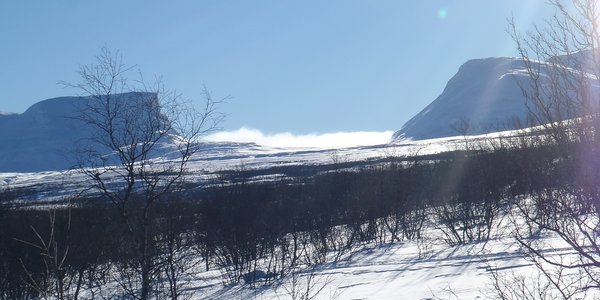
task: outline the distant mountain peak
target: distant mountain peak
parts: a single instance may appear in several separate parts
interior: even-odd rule
[[[394,140],[405,139],[413,139],[418,140],[460,135],[456,127],[462,122],[468,123],[469,127],[468,131],[472,134],[479,134],[506,128],[510,119],[516,118],[524,118],[526,114],[526,106],[521,90],[514,77],[523,76],[524,61],[514,58],[501,57],[469,60],[460,67],[458,71],[448,82],[442,93],[431,103],[407,122],[393,136]]]
[[[420,112],[404,124],[393,136],[394,141],[406,139],[419,140],[455,136],[464,134],[475,135],[505,130],[518,129],[522,124],[526,124],[529,113],[522,87],[527,86],[530,81],[527,70],[525,60],[518,58],[500,57],[469,60],[462,65],[457,72],[449,81],[441,94]],[[548,72],[551,64],[558,64],[574,69],[586,71],[585,63],[594,52],[588,51],[580,51],[567,55],[554,57],[545,62],[533,62],[541,72]]]
[[[41,101],[33,105],[21,114],[0,114],[0,154],[0,172],[31,172],[69,169],[79,163],[73,160],[73,153],[85,143],[96,147],[91,139],[94,135],[95,130],[86,125],[80,118],[82,110],[88,109],[92,100],[92,96],[84,97],[69,96],[67,97],[57,97]],[[113,95],[113,100],[117,108],[120,102],[126,101],[130,104],[140,99],[148,100],[144,93],[125,93]],[[97,150],[103,153],[107,151],[98,145]],[[154,101],[152,97],[149,101]]]

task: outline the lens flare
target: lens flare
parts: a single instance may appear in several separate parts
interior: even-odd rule
[[[448,12],[446,8],[440,8],[437,13],[438,17],[438,18],[443,19],[445,19],[447,16]]]

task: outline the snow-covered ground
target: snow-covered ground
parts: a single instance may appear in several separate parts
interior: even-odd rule
[[[486,242],[480,242],[451,247],[446,244],[435,229],[430,229],[425,240],[380,245],[370,244],[355,249],[340,260],[327,262],[312,268],[305,268],[287,276],[275,283],[264,285],[258,282],[256,288],[244,283],[230,285],[226,283],[226,278],[222,270],[213,270],[209,272],[199,270],[190,274],[183,283],[185,294],[192,299],[251,299],[262,300],[305,299],[325,300],[338,299],[359,300],[390,299],[498,299],[494,283],[505,291],[509,288],[519,288],[520,281],[525,284],[525,288],[537,292],[541,290],[539,285],[546,281],[533,262],[525,256],[519,245],[508,230],[510,224],[499,225],[496,237]],[[540,237],[551,245],[545,251],[545,255],[568,257],[572,254],[557,238],[547,234]],[[553,294],[548,290],[547,296]]]
[[[419,141],[406,141],[392,144],[334,149],[310,148],[273,148],[245,143],[222,143],[208,144],[192,157],[188,164],[186,180],[200,188],[215,178],[218,172],[243,169],[248,170],[256,170],[280,167],[311,165],[323,165],[336,163],[369,161],[393,156],[398,157],[438,153],[455,149],[463,144],[461,137]],[[51,171],[25,173],[0,173],[0,189],[7,188],[18,190],[28,190],[28,192],[19,196],[19,200],[32,201],[48,201],[59,200],[74,194],[78,191],[86,188],[86,176],[75,170]]]
[[[487,242],[454,247],[450,247],[439,241],[430,241],[434,244],[427,249],[415,242],[400,243],[378,246],[366,246],[344,260],[333,263],[326,263],[316,268],[314,272],[306,271],[299,274],[298,288],[306,288],[306,279],[313,274],[312,294],[316,294],[319,289],[324,288],[314,299],[354,299],[437,299],[489,299],[492,289],[492,271],[498,272],[502,277],[515,272],[528,273],[534,271],[532,264],[524,259],[517,246],[508,238]],[[199,274],[199,282],[205,283],[197,287],[196,299],[208,298],[213,299],[291,299],[290,293],[293,288],[293,282],[291,276],[272,286],[253,289],[247,286],[241,285],[227,287],[221,284],[222,279],[218,272]]]
[[[471,243],[452,247],[444,242],[441,233],[430,224],[425,232],[423,240],[378,245],[372,244],[360,246],[338,260],[324,263],[312,268],[305,268],[293,275],[288,275],[276,283],[254,287],[247,284],[226,285],[222,271],[199,272],[188,278],[185,289],[192,299],[255,299],[259,300],[308,299],[322,300],[341,299],[355,300],[394,299],[499,299],[495,285],[508,295],[509,290],[518,290],[517,294],[531,292],[544,296],[536,299],[551,299],[560,298],[552,285],[546,286],[548,280],[531,259],[525,255],[525,251],[513,236],[514,218],[503,218],[495,228],[493,238],[487,241]],[[543,232],[531,237],[546,244],[543,254],[552,259],[559,257],[566,260],[576,257],[572,249],[555,235]],[[598,292],[588,291],[585,299],[597,299]],[[544,269],[552,274],[556,269],[546,264]],[[563,270],[563,280],[568,283],[568,271]],[[572,273],[574,283],[579,281],[578,273]],[[513,294],[511,299],[521,299],[526,296]],[[579,293],[577,299],[583,299]],[[309,298],[300,298],[300,294]]]

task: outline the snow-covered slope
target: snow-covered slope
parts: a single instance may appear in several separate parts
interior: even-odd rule
[[[305,172],[312,170],[318,172],[320,166],[351,163],[357,166],[368,166],[382,159],[393,157],[404,157],[418,154],[423,155],[433,154],[458,149],[464,144],[464,140],[459,137],[417,141],[407,141],[399,143],[336,149],[271,148],[249,143],[216,143],[204,144],[199,151],[192,156],[187,166],[188,173],[186,177],[190,189],[206,187],[215,182],[223,172],[245,170],[260,171],[247,180],[252,181],[279,180],[286,177],[287,172],[293,172],[288,176],[296,176],[298,171]],[[66,172],[60,171],[53,171],[29,173],[19,172],[0,172],[0,189],[9,188],[19,193],[17,200],[36,205],[37,201],[61,201],[79,192],[89,185],[89,178],[75,170]]]
[[[465,133],[469,135],[482,134],[504,130],[518,129],[519,124],[527,124],[527,117],[530,108],[526,107],[526,99],[523,94],[522,88],[527,89],[531,83],[526,67],[526,63],[523,59],[513,58],[488,58],[471,60],[462,65],[456,74],[450,79],[442,93],[431,103],[394,133],[393,140],[410,139],[419,140],[460,135]],[[583,75],[579,71],[598,73],[589,64],[591,60],[591,51],[582,51],[566,55],[553,57],[544,62],[537,62],[531,61],[533,69],[540,70],[542,80],[553,76],[544,76],[558,71],[579,78]],[[597,83],[592,83],[592,93],[599,93]],[[585,75],[589,80],[591,76]]]
[[[497,131],[497,129],[511,129],[510,120],[514,118],[525,118],[527,111],[523,95],[515,77],[524,77],[524,62],[518,59],[510,58],[488,58],[471,60],[462,65],[455,76],[450,79],[441,95],[410,120],[398,131],[394,135],[394,139],[408,138],[417,140],[459,135],[458,128],[463,120],[469,123],[469,133],[476,134]]]

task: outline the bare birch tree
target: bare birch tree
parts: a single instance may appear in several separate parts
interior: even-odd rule
[[[151,218],[153,206],[157,201],[164,200],[182,186],[186,173],[186,167],[191,158],[199,149],[199,138],[217,127],[223,116],[217,109],[219,102],[212,99],[208,91],[204,90],[204,106],[198,111],[177,92],[165,88],[159,78],[149,84],[140,74],[133,80],[129,79],[135,68],[125,64],[120,54],[104,47],[93,64],[81,66],[78,72],[81,81],[76,83],[63,83],[67,86],[77,88],[86,96],[81,102],[79,118],[92,132],[91,138],[82,144],[88,145],[79,152],[80,170],[91,180],[93,187],[119,210],[125,230],[130,234],[138,262],[140,289],[137,298],[148,299],[156,273],[160,269],[157,262],[153,260]]]

